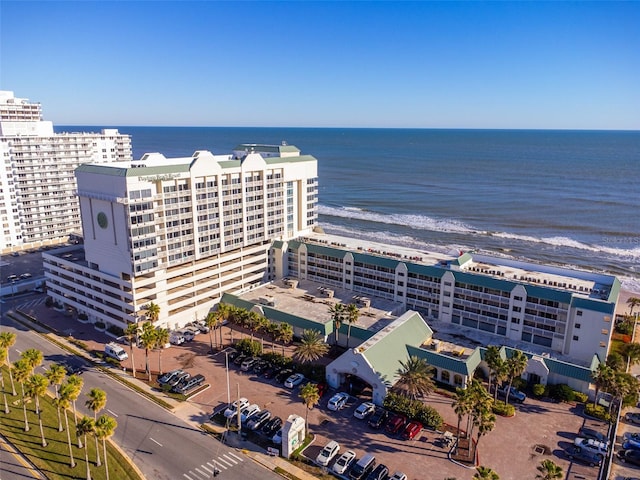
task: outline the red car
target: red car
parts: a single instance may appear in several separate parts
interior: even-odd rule
[[[411,421],[405,428],[403,432],[403,438],[408,440],[412,440],[423,430],[423,426],[420,422],[416,421]]]
[[[386,431],[391,434],[395,434],[403,428],[407,421],[406,417],[400,414],[393,414],[387,423],[386,427]]]

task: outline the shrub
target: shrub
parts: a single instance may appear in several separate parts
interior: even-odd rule
[[[241,353],[245,355],[254,356],[259,355],[262,349],[261,343],[256,340],[252,340],[248,338],[241,339],[236,345],[236,349]]]
[[[288,366],[292,364],[292,358],[286,357],[279,353],[274,352],[270,352],[263,354],[262,358],[277,366]]]
[[[507,404],[504,402],[499,400],[494,402],[492,406],[492,411],[497,415],[508,417],[515,416],[515,408],[512,404]]]
[[[115,325],[110,325],[107,329],[107,331],[119,337],[124,335],[124,330],[121,328]]]
[[[619,322],[615,327],[615,332],[620,334],[627,335],[632,335],[633,332],[634,322],[625,320],[626,321]]]
[[[534,384],[532,388],[533,395],[537,397],[541,397],[545,395],[546,391],[546,386],[541,384]]]
[[[635,406],[638,404],[639,394],[638,390],[636,388],[627,395],[623,398],[623,407]]]
[[[588,401],[588,395],[581,392],[575,391],[574,392],[574,399],[576,402],[585,403]]]
[[[420,421],[426,428],[439,429],[443,426],[443,420],[440,414],[433,407],[424,404],[420,401],[410,399],[401,395],[392,392],[386,395],[384,402],[384,407],[391,411],[402,414],[410,418]]]
[[[592,417],[598,418],[605,421],[611,421],[611,416],[603,406],[599,405],[594,405],[593,403],[589,403],[585,405],[585,414]]]
[[[47,296],[45,300],[45,306],[50,308],[51,307],[55,304],[54,303],[53,299],[49,296]]]
[[[106,324],[104,322],[98,321],[94,323],[94,327],[99,329],[103,329],[106,328]]]
[[[574,396],[575,392],[572,388],[565,384],[559,384],[555,385],[551,385],[549,388],[549,395],[552,399],[563,402],[570,402],[574,400]]]
[[[78,314],[78,319],[84,321],[88,320],[88,315],[86,313],[82,312]]]
[[[513,379],[512,386],[518,390],[523,390],[528,386],[527,381],[520,377],[517,377]]]

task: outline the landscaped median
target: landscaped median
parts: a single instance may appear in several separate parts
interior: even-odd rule
[[[1,372],[4,377],[5,390],[9,411],[7,415],[4,410],[4,399],[0,399],[2,406],[0,410],[0,430],[9,442],[26,457],[49,479],[86,478],[85,450],[78,448],[75,424],[73,414],[69,411],[69,426],[71,437],[71,452],[76,465],[72,469],[66,429],[58,432],[58,418],[52,398],[48,395],[40,398],[40,405],[44,436],[48,446],[43,447],[39,428],[38,417],[35,412],[35,403],[27,401],[27,418],[30,429],[26,433],[22,398],[19,385],[15,384],[19,395],[13,396],[11,391],[9,374],[7,368],[3,367]],[[110,479],[139,480],[145,479],[130,462],[111,442],[107,440],[107,459]],[[90,473],[94,480],[106,479],[105,462],[101,440],[99,446],[102,466],[96,466],[96,457],[95,440],[87,435],[87,443]],[[64,426],[64,415],[62,411],[63,424]]]

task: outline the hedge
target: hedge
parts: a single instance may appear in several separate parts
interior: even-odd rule
[[[611,421],[611,416],[603,406],[599,405],[594,405],[593,403],[589,403],[585,405],[585,409],[584,411],[586,415],[600,419],[608,422]]]
[[[384,401],[384,407],[391,411],[405,415],[411,419],[419,420],[425,427],[437,430],[441,429],[444,420],[436,409],[417,400],[413,400],[398,394],[392,393],[388,393]]]
[[[507,417],[511,417],[515,415],[515,408],[512,404],[507,404],[504,402],[499,400],[494,402],[492,406],[492,411],[497,415]]]

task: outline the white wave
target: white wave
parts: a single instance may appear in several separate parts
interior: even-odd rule
[[[413,229],[424,230],[459,233],[482,233],[459,221],[448,219],[435,219],[424,215],[390,214],[383,214],[364,210],[352,207],[342,207],[336,208],[323,205],[319,205],[318,209],[318,213],[322,215],[354,219],[373,222],[405,226]]]
[[[621,280],[622,289],[632,293],[635,296],[640,296],[640,277],[629,277],[623,276],[618,278]]]

